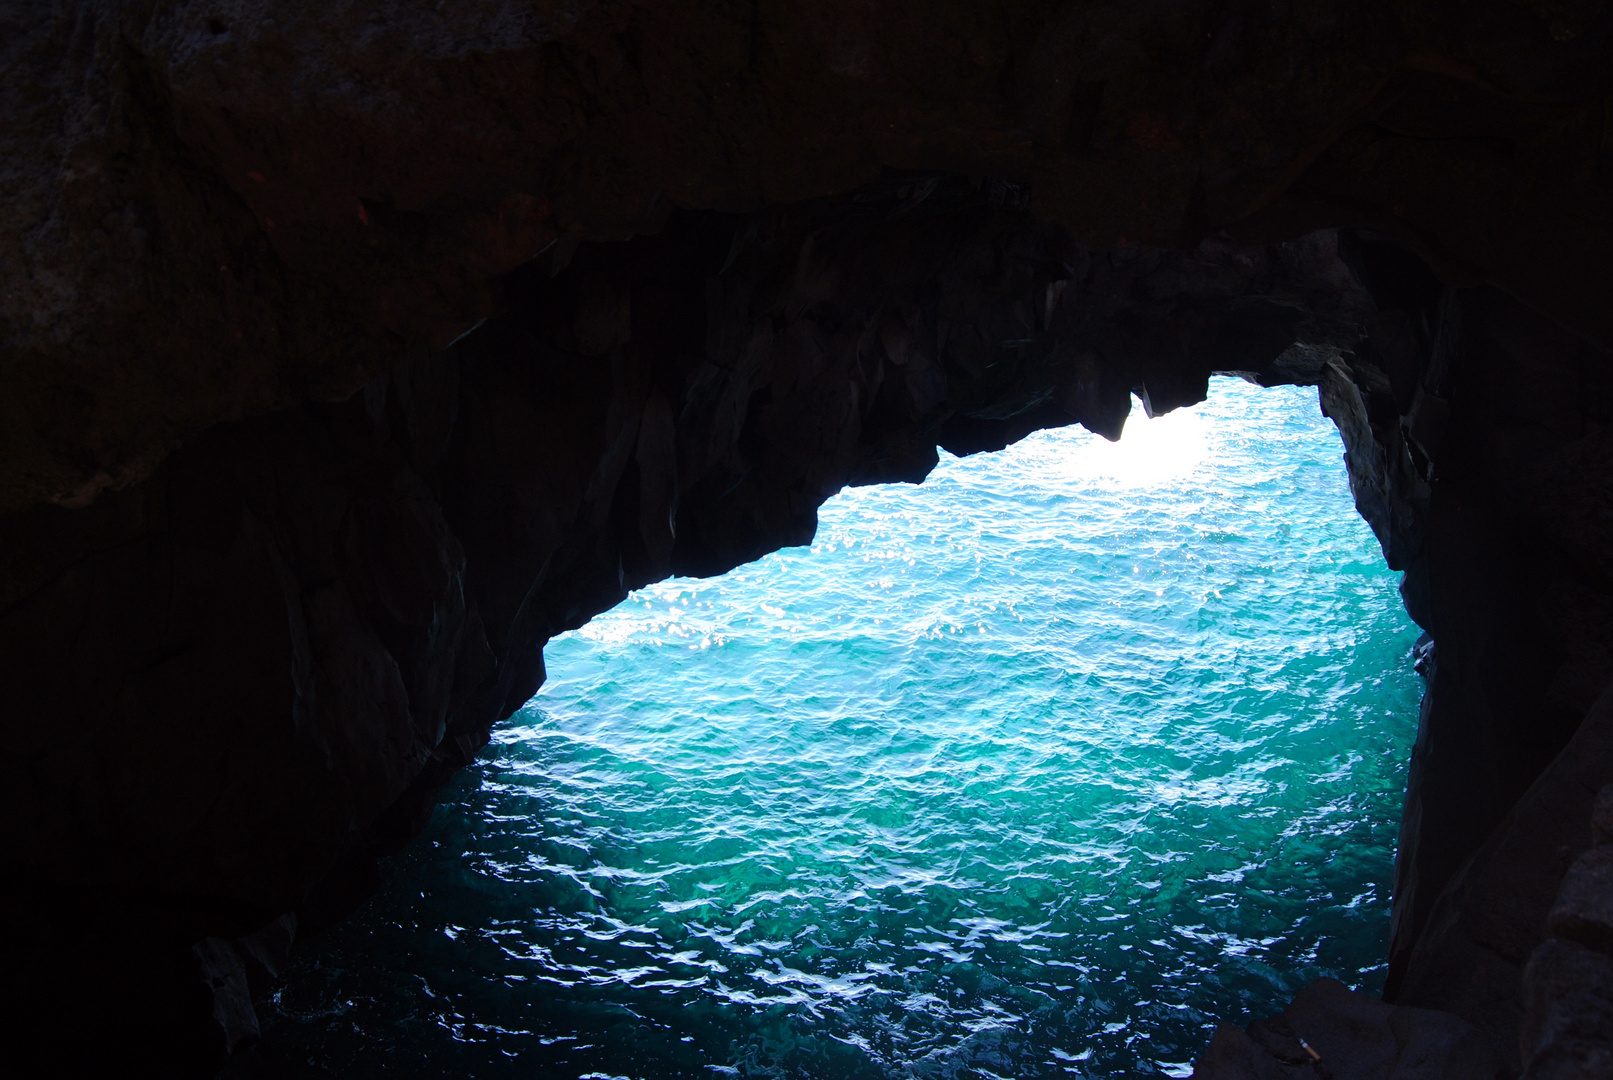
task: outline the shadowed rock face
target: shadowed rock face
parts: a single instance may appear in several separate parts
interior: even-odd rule
[[[0,350],[0,508],[53,500],[75,506],[146,475],[174,445],[214,424],[309,400],[342,400],[416,344],[443,343],[498,307],[498,279],[556,239],[618,239],[653,229],[674,206],[744,211],[852,190],[892,167],[1000,177],[1030,186],[1033,211],[1095,245],[1193,243],[1223,227],[1250,241],[1289,240],[1322,227],[1365,224],[1421,250],[1452,279],[1493,282],[1606,346],[1613,332],[1608,313],[1608,27],[1601,0],[1490,0],[1473,4],[1339,0],[1268,4],[1119,0],[944,0],[872,6],[857,1],[379,4],[32,0],[0,15]]]
[[[1405,1006],[1393,1007],[1369,996],[1352,992],[1334,979],[1320,979],[1301,991],[1282,1015],[1255,1021],[1246,1032],[1225,1024],[1219,1027],[1193,1074],[1193,1080],[1309,1080],[1323,1074],[1335,1080],[1376,1080],[1393,1076],[1399,1080],[1492,1080],[1504,1074],[1498,1056],[1474,1026],[1449,1013]]]
[[[1556,1029],[1531,1005],[1522,1057],[1523,971],[1586,817],[1515,811],[1613,676],[1613,370],[1609,364],[1609,19],[1599,4],[1305,4],[1249,9],[1173,4],[842,6],[831,4],[385,7],[91,5],[20,8],[0,43],[0,216],[0,551],[0,759],[20,927],[3,959],[31,1006],[12,1017],[50,1060],[98,1049],[204,1072],[255,1029],[251,1001],[296,933],[327,926],[369,893],[379,857],[415,835],[442,784],[541,683],[543,642],[669,573],[712,574],[812,535],[817,505],[845,484],[922,479],[936,453],[994,450],[1036,428],[1076,422],[1115,438],[1136,392],[1153,413],[1201,401],[1211,371],[1314,385],[1344,436],[1353,489],[1434,648],[1399,855],[1389,997],[1466,1017],[1514,1070]],[[1593,965],[1536,961],[1536,998]],[[83,1038],[85,996],[115,1002]]]

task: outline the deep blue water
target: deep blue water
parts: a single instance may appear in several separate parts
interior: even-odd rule
[[[547,649],[550,682],[448,791],[425,836],[390,866],[388,885],[354,919],[303,949],[268,1015],[257,1063],[282,1075],[438,1077],[1183,1077],[1217,1021],[1275,1012],[1297,988],[1324,973],[1373,991],[1382,984],[1393,846],[1420,686],[1407,657],[1415,635],[1370,532],[1352,508],[1336,430],[1319,414],[1314,391],[1216,379],[1208,403],[1149,422],[1136,412],[1117,446],[1075,429],[1037,434],[999,454],[944,461],[925,484],[848,490],[823,507],[817,539],[709,581],[675,580],[645,590]]]

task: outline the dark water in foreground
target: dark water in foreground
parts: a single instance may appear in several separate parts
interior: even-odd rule
[[[282,1076],[517,1077],[1184,1077],[1216,1020],[1275,1011],[1296,988],[1324,973],[1373,991],[1382,983],[1394,834],[1420,687],[1406,656],[1416,635],[1368,529],[1353,512],[1336,433],[1306,389],[1261,390],[1221,378],[1207,404],[1150,422],[1135,414],[1118,448],[1075,429],[1036,435],[1000,454],[945,462],[923,486],[849,490],[825,506],[817,540],[709,581],[673,581],[648,589],[548,648],[550,682],[450,789],[424,837],[393,863],[385,889],[351,921],[303,949],[267,1017],[256,1067]]]

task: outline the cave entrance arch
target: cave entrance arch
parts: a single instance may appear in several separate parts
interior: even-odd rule
[[[485,980],[535,980],[525,994],[561,1000],[511,1011],[468,984],[445,1022],[474,1044],[480,1022],[505,1049],[603,1069],[776,1068],[847,1077],[926,1060],[1020,1076],[1067,1066],[1115,1076],[1154,1068],[1182,1076],[1225,1014],[1277,1012],[1297,988],[1323,973],[1381,990],[1394,836],[1420,687],[1409,666],[1410,624],[1372,534],[1354,512],[1334,426],[1317,412],[1315,388],[1261,388],[1222,378],[1203,404],[1151,420],[1135,415],[1119,444],[1071,428],[1034,434],[999,453],[947,460],[920,486],[851,489],[824,507],[812,550],[789,549],[711,580],[678,579],[649,587],[549,647],[549,683],[503,730],[433,830],[444,858],[427,855],[387,897],[391,914],[365,916],[342,938],[353,957],[367,934],[428,940],[415,975],[439,992],[456,953]],[[604,1013],[626,1007],[642,1016],[630,1052],[612,1045]],[[795,1044],[730,1049],[777,1024]]]
[[[812,537],[818,505],[844,485],[919,479],[936,464],[936,447],[974,454],[1071,421],[1113,435],[1138,395],[1155,415],[1202,400],[1212,371],[1244,371],[1263,384],[1318,384],[1344,437],[1355,501],[1405,580],[1407,608],[1440,642],[1408,790],[1389,992],[1399,1001],[1449,1010],[1498,1037],[1498,1054],[1516,1060],[1522,975],[1563,875],[1590,838],[1590,800],[1613,753],[1577,746],[1583,777],[1559,776],[1566,742],[1602,737],[1584,720],[1609,677],[1607,435],[1613,396],[1604,346],[1396,241],[1344,228],[1264,245],[1216,233],[1189,250],[1127,245],[1098,249],[1033,214],[1015,184],[893,174],[845,196],[745,213],[673,212],[658,232],[621,243],[560,243],[504,281],[504,311],[444,349],[415,348],[354,396],[216,425],[175,449],[145,477],[84,507],[39,506],[0,522],[15,560],[0,628],[19,783],[6,788],[16,860],[40,886],[25,898],[34,921],[61,931],[19,943],[19,967],[41,986],[39,1023],[82,965],[168,980],[117,1021],[121,1034],[154,1051],[181,1022],[205,1056],[239,1045],[257,1029],[250,993],[261,950],[338,922],[374,883],[376,858],[397,851],[427,821],[438,791],[542,685],[542,645],[657,579],[715,574]],[[1508,951],[1497,967],[1475,938],[1503,910]],[[1552,812],[1509,817],[1545,768]],[[1456,875],[1467,859],[1483,857],[1493,873]]]

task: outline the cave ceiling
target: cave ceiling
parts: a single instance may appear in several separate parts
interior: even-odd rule
[[[298,401],[343,399],[417,343],[442,345],[499,308],[499,279],[552,243],[621,239],[655,230],[674,207],[747,211],[850,191],[893,169],[987,177],[1026,186],[1032,212],[1090,245],[1187,247],[1219,231],[1248,242],[1291,239],[1324,226],[1363,225],[1415,247],[1453,280],[1492,283],[1605,347],[1613,337],[1607,275],[1610,126],[1603,3],[1377,3],[1343,0],[1271,4],[962,2],[821,3],[264,4],[41,3],[13,9],[1,54],[0,333],[3,339],[0,507],[50,500],[74,506],[147,474],[178,439]]]

